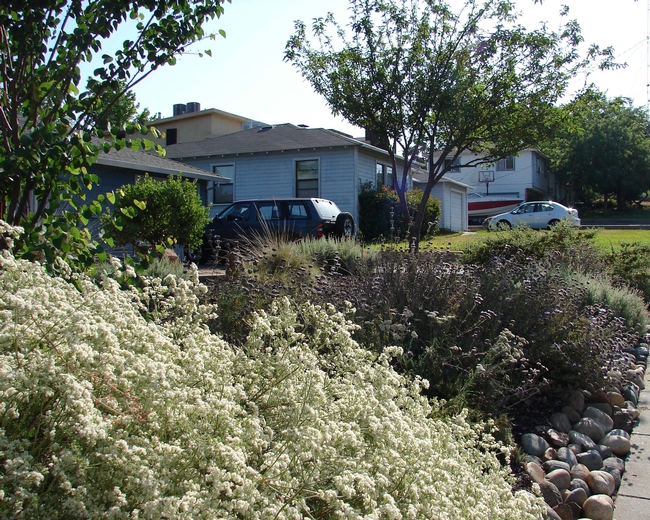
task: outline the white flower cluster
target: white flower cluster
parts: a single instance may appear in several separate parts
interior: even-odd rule
[[[460,415],[453,420],[433,418],[435,411],[420,392],[423,381],[408,381],[391,368],[387,353],[378,359],[351,340],[352,325],[332,309],[306,305],[294,309],[288,300],[281,300],[255,318],[249,340],[238,349],[209,332],[201,321],[208,313],[190,295],[198,289],[173,278],[150,283],[138,299],[109,276],[99,286],[80,276],[74,283],[48,275],[40,265],[17,260],[7,253],[0,257],[0,518],[261,518],[337,518],[540,519],[543,503],[528,493],[511,493],[508,472],[497,462],[498,445]],[[166,294],[163,303],[153,294]],[[145,308],[155,319],[144,318]]]

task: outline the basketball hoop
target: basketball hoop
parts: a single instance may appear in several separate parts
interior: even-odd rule
[[[489,195],[489,184],[490,182],[494,182],[495,178],[494,171],[479,171],[479,176],[478,181],[481,183],[485,183],[486,185],[486,194]]]

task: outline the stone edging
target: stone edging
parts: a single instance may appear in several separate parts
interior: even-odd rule
[[[631,448],[630,434],[640,413],[637,408],[640,391],[645,387],[643,380],[645,373],[649,348],[645,342],[625,350],[626,372],[609,372],[618,383],[615,387],[600,390],[594,393],[576,390],[566,395],[565,406],[551,417],[548,425],[538,427],[536,432],[524,434],[521,440],[521,448],[526,454],[525,468],[528,474],[539,487],[547,505],[546,518],[553,520],[573,520],[577,519],[612,520],[614,513],[613,497],[619,488],[625,467],[625,460]]]

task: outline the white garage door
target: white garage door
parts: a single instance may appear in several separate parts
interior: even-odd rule
[[[451,190],[451,203],[450,207],[451,211],[450,220],[450,227],[451,231],[463,231],[463,215],[462,198],[462,194],[458,192]]]

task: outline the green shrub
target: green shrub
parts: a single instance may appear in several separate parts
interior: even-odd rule
[[[381,240],[395,242],[408,239],[410,232],[410,228],[401,212],[399,198],[395,191],[385,186],[378,190],[369,182],[361,186],[359,197],[360,216],[359,229],[364,240],[371,242]],[[422,227],[421,238],[432,235],[436,231],[440,213],[440,204],[437,199],[429,198],[426,209]],[[422,190],[408,190],[405,195],[410,216],[414,218],[423,194]]]
[[[642,295],[647,305],[650,304],[650,246],[646,244],[634,243],[622,243],[619,251],[612,251],[606,258],[609,271],[617,283],[627,285],[639,291]]]
[[[183,247],[194,248],[200,245],[203,239],[204,229],[209,222],[209,209],[203,205],[197,191],[196,182],[185,181],[180,177],[171,177],[165,181],[161,182],[146,176],[134,184],[123,185],[118,191],[114,207],[102,216],[102,223],[118,245],[132,244],[137,247],[143,244],[147,250],[157,246],[177,243]]]
[[[604,272],[605,266],[603,259],[591,240],[595,236],[596,230],[582,230],[566,222],[562,221],[550,230],[534,230],[525,226],[518,226],[509,231],[499,231],[490,233],[484,237],[467,243],[463,250],[463,262],[480,265],[488,263],[497,257],[504,258],[521,258],[525,263],[530,259],[553,258],[554,265],[564,265],[580,272]]]
[[[589,305],[602,306],[612,310],[616,316],[623,318],[628,329],[636,331],[639,334],[643,334],[647,330],[648,324],[648,314],[646,304],[641,296],[632,289],[627,286],[613,286],[611,282],[607,277],[599,276],[578,275],[574,274],[573,276],[584,284],[586,291],[586,301]]]

